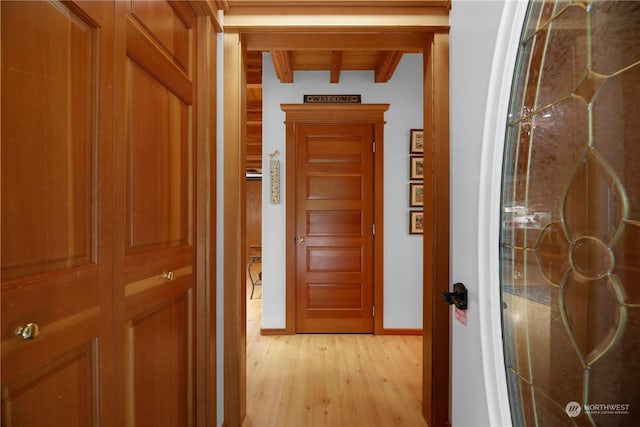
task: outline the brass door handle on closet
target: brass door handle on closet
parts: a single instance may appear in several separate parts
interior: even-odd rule
[[[39,327],[37,323],[30,322],[23,326],[17,327],[15,331],[15,335],[22,338],[24,340],[31,340],[35,338],[35,337],[39,335]]]

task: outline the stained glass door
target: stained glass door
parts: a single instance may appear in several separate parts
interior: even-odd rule
[[[517,426],[632,426],[640,421],[640,2],[634,1],[533,1],[529,6],[521,39],[511,97],[503,164],[500,260],[504,353],[513,425]]]

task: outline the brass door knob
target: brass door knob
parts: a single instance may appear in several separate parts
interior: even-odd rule
[[[174,278],[174,273],[171,271],[167,272],[164,272],[161,276],[167,280],[173,280]]]
[[[35,338],[39,333],[39,326],[35,323],[28,323],[24,326],[19,326],[15,331],[15,335],[22,338],[24,340],[30,340]]]
[[[305,242],[305,238],[303,237],[298,237],[297,240],[298,243],[303,243]]]

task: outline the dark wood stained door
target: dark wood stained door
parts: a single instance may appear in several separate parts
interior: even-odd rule
[[[113,2],[4,2],[0,3],[2,59],[1,214],[1,316],[2,426],[84,427],[102,425],[115,425],[112,412],[113,380],[111,317],[112,295],[111,181],[112,69]]]
[[[194,332],[195,285],[194,248],[195,225],[194,88],[195,18],[186,2],[134,1],[118,4],[116,41],[117,63],[122,94],[116,108],[122,112],[118,121],[116,188],[117,212],[123,220],[118,222],[117,258],[122,267],[121,284],[123,303],[118,309],[118,326],[124,345],[123,352],[125,379],[124,388],[127,425],[140,427],[189,426],[195,423]]]
[[[374,184],[373,149],[374,125],[364,123],[300,124],[296,126],[296,245],[296,332],[328,332],[373,333],[373,230]]]

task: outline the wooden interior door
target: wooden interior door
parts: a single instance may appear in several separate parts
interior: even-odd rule
[[[109,226],[111,222],[111,143],[113,2],[4,2],[0,3],[2,59],[1,146],[1,316],[2,426],[39,426],[82,427],[114,424],[110,400],[113,395],[112,335],[111,326],[112,241]]]
[[[116,38],[122,93],[119,123],[120,138],[116,138],[118,167],[116,182],[119,190],[118,213],[124,218],[119,223],[117,244],[119,260],[123,267],[123,312],[117,315],[124,328],[125,390],[126,421],[128,426],[186,426],[194,424],[195,400],[194,360],[195,346],[194,323],[195,292],[194,243],[195,164],[194,123],[195,74],[194,67],[195,53],[194,16],[186,2],[155,2],[134,1],[117,3],[116,19],[119,25]]]
[[[301,123],[296,126],[296,254],[296,332],[327,332],[373,333],[373,283],[374,135],[374,125],[370,123],[342,123],[308,124]]]

